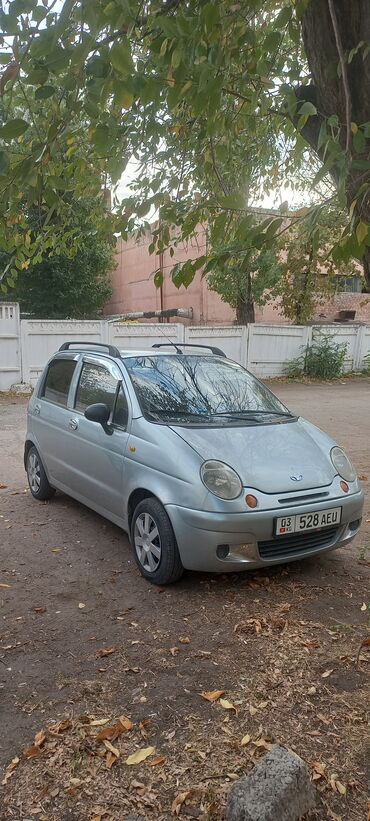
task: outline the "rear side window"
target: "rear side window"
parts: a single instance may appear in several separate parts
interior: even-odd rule
[[[126,398],[121,387],[115,403],[117,391],[118,380],[102,365],[90,363],[84,363],[82,369],[76,396],[75,407],[77,411],[84,412],[89,405],[96,403],[102,403],[107,404],[111,411],[114,409],[113,423],[122,427],[126,427],[128,416],[128,408]]]
[[[77,363],[73,360],[67,359],[55,359],[50,363],[42,391],[42,396],[47,400],[62,406],[67,406],[67,400],[71,381]]]

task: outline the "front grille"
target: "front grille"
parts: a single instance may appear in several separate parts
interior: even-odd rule
[[[303,555],[315,549],[328,547],[335,540],[338,535],[340,528],[334,527],[319,531],[313,531],[286,536],[278,537],[272,540],[258,542],[259,553],[262,559],[270,559],[289,558],[290,554],[299,555]]]
[[[329,496],[329,491],[326,491],[317,493],[309,494],[304,494],[293,496],[292,494],[287,497],[278,499],[279,503],[285,506],[294,505],[300,502],[310,503],[314,502],[319,499]]]

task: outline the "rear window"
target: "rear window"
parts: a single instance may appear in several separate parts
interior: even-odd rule
[[[66,406],[70,386],[73,374],[77,363],[73,360],[69,359],[56,359],[50,363],[42,391],[42,396],[47,400],[62,406]]]

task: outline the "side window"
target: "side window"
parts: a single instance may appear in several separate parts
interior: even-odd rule
[[[83,365],[76,394],[75,407],[77,411],[84,412],[89,405],[96,403],[106,403],[112,412],[114,408],[113,423],[123,427],[127,426],[128,412],[127,400],[121,387],[116,400],[118,380],[102,365],[86,362]]]
[[[76,395],[75,408],[83,413],[89,405],[96,403],[104,403],[108,405],[111,411],[113,408],[117,385],[117,381],[106,368],[102,365],[87,362],[83,364]]]
[[[71,380],[77,363],[73,360],[67,359],[55,359],[50,363],[46,377],[43,386],[41,395],[45,399],[62,406],[66,407]]]

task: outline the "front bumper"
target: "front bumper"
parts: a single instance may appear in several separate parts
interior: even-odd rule
[[[183,566],[187,569],[212,572],[234,572],[257,568],[300,559],[305,557],[319,554],[348,545],[360,530],[364,496],[362,490],[347,496],[327,499],[321,503],[292,506],[250,512],[232,513],[220,513],[200,511],[169,504],[166,508],[174,530]],[[284,536],[273,539],[274,519],[278,517],[326,510],[336,506],[342,506],[342,517],[340,525],[332,529],[326,528],[315,532],[315,538],[300,541],[298,534],[295,540]],[[268,549],[264,545],[271,544],[272,540],[277,543],[278,549],[274,551],[273,547]],[[305,535],[311,531],[304,531]]]

